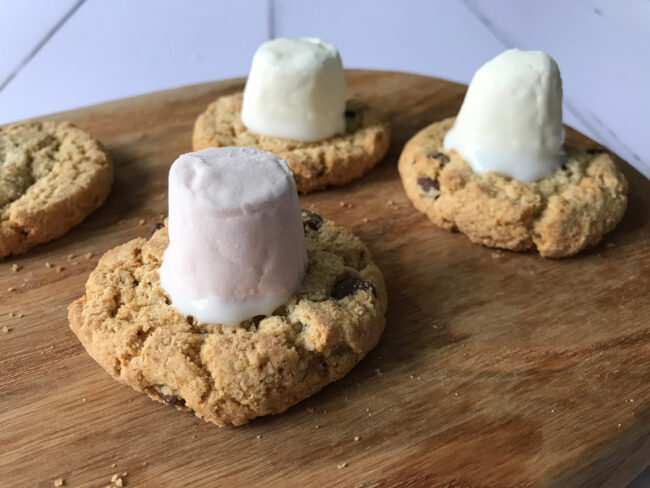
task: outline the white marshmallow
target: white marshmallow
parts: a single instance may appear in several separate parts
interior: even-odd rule
[[[563,148],[564,132],[562,121],[562,83],[558,66],[549,55],[539,51],[524,51],[511,48],[484,64],[474,75],[454,125],[444,138],[444,147],[449,150],[454,149],[469,162],[475,172],[494,171],[508,175],[520,181],[528,182],[550,176],[565,159]]]
[[[279,38],[264,43],[255,53],[244,92],[241,118],[244,125],[252,131],[274,137],[304,141],[322,140],[343,131],[345,127],[346,81],[341,59],[335,46],[319,39],[307,38]]]
[[[301,211],[293,176],[285,161],[272,153],[250,148],[230,147],[208,149],[180,156],[171,167],[169,175],[169,243],[159,272],[161,285],[171,297],[173,305],[183,314],[190,315],[205,323],[218,323],[234,326],[256,315],[267,315],[286,302],[301,284],[306,265],[306,253]]]

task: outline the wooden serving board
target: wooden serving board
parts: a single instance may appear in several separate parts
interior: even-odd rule
[[[458,112],[465,86],[422,76],[387,72],[349,71],[349,93],[377,104],[389,114],[393,128],[392,144],[386,159],[357,182],[301,198],[303,205],[351,228],[366,242],[385,275],[389,294],[388,324],[379,346],[344,378],[282,414],[258,419],[240,428],[220,428],[158,403],[114,381],[88,356],[67,326],[67,305],[83,293],[85,280],[103,251],[143,234],[166,213],[167,168],[180,153],[190,151],[193,120],[212,99],[242,88],[244,80],[228,80],[132,98],[48,117],[71,120],[103,141],[117,168],[114,190],[104,206],[66,236],[16,258],[0,262],[0,326],[11,330],[0,334],[0,486],[51,487],[54,479],[63,478],[67,487],[105,486],[117,472],[130,487],[232,486],[487,487],[524,486],[623,486],[647,464],[650,452],[650,181],[619,160],[630,183],[629,207],[621,224],[596,248],[571,259],[547,260],[536,255],[501,252],[471,244],[464,236],[436,228],[412,207],[402,190],[396,166],[402,145],[422,126]],[[569,138],[590,148],[596,144],[570,130]]]

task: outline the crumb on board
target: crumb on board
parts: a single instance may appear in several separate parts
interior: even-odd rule
[[[337,464],[337,469],[343,469],[347,467],[347,463],[346,462],[342,462],[342,463]]]
[[[50,268],[54,267],[53,266],[53,264],[51,262],[47,261],[46,260],[45,267]]]
[[[381,376],[383,375],[383,373],[381,369],[379,368],[375,368],[374,371],[376,375]]]
[[[354,435],[354,440],[355,442],[359,442],[361,439],[361,437],[357,435],[355,437]]]
[[[55,270],[57,273],[61,273],[65,268],[63,266],[57,265],[55,269]]]
[[[118,465],[116,463],[112,463],[111,466],[112,467],[114,468]]]
[[[366,217],[364,217],[363,220],[364,223],[368,223],[369,221],[370,220]]]
[[[139,221],[139,225],[142,226],[144,226],[146,221],[144,220],[146,219],[140,219]]]
[[[73,253],[69,253],[67,257],[68,261],[72,261],[74,259],[75,255]]]
[[[7,333],[11,332],[12,329],[6,326],[3,326],[2,331],[3,333]]]
[[[82,400],[80,401],[85,402],[88,400],[85,398],[86,397],[82,398]]]
[[[319,429],[320,427],[320,425],[316,425],[315,428],[315,429]]]
[[[17,316],[18,318],[22,318],[24,317],[24,313],[18,313]]]
[[[414,379],[416,377],[412,374],[410,374],[409,377],[410,379]]]
[[[11,267],[12,272],[18,272],[21,268],[21,266],[16,263],[13,263]]]
[[[54,486],[56,487],[60,487],[64,486],[64,479],[60,478],[54,480]]]
[[[6,290],[9,292],[13,292],[16,291],[16,287],[12,287],[14,286],[10,287]]]
[[[314,409],[311,407],[307,407],[307,409],[306,409],[308,413],[314,413]]]
[[[263,438],[262,437],[262,435],[261,434],[257,434],[256,438],[259,439]]]
[[[93,257],[93,253],[91,252],[89,252],[85,254],[86,259],[88,259],[88,260],[92,258]]]

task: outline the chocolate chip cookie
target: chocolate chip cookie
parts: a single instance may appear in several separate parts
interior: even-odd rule
[[[435,224],[448,230],[463,232],[472,242],[492,247],[521,251],[536,250],[544,257],[567,257],[598,243],[604,235],[615,227],[623,216],[627,203],[627,182],[609,154],[604,151],[587,151],[566,145],[568,160],[549,177],[529,183],[525,183],[495,172],[474,173],[470,165],[455,151],[446,151],[443,146],[444,135],[453,125],[455,117],[433,123],[419,132],[406,144],[400,157],[398,167],[406,194],[418,210],[426,214]]]
[[[304,142],[267,136],[250,131],[243,125],[240,115],[242,105],[243,93],[239,92],[234,94],[217,98],[196,120],[193,136],[193,150],[197,151],[209,147],[236,146],[247,146],[272,152],[284,158],[293,172],[298,191],[305,193],[324,188],[329,185],[341,185],[361,176],[382,159],[387,151],[390,140],[390,130],[388,122],[379,112],[364,102],[357,100],[348,100],[345,114],[346,124],[345,132],[320,141],[312,142]]]
[[[281,412],[343,376],[376,345],[384,328],[387,299],[383,278],[364,244],[347,229],[308,211],[302,211],[308,257],[308,267],[300,288],[290,300],[268,317],[255,317],[235,327],[202,323],[177,311],[160,285],[158,273],[163,253],[168,244],[167,226],[157,229],[149,241],[139,238],[108,251],[101,259],[87,282],[85,295],[69,307],[70,326],[91,356],[115,379],[147,394],[154,399],[195,413],[204,419],[220,426],[227,424],[241,425],[258,416]]]
[[[79,223],[102,204],[110,192],[113,180],[113,165],[97,141],[70,123],[27,121],[0,127],[0,258],[13,254],[21,253],[38,244],[43,243],[60,236]]]

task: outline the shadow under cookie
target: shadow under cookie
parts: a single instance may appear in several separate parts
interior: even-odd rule
[[[102,257],[86,283],[86,294],[69,307],[70,326],[91,356],[117,380],[145,392],[153,399],[195,412],[199,416],[220,426],[227,424],[241,425],[258,416],[281,412],[343,376],[376,345],[384,328],[387,299],[383,278],[364,244],[348,230],[308,211],[303,211],[308,267],[300,288],[292,298],[268,317],[255,317],[235,327],[201,323],[178,312],[160,285],[158,271],[168,240],[167,227],[156,230],[150,240],[136,239],[109,251]]]
[[[566,145],[567,161],[550,176],[530,183],[525,183],[495,172],[474,173],[470,165],[455,150],[447,151],[443,145],[444,136],[456,120],[452,117],[432,124],[418,132],[404,147],[398,166],[405,192],[415,207],[429,217],[435,224],[448,230],[463,232],[472,242],[492,247],[520,251],[537,250],[543,257],[563,257],[575,254],[598,243],[606,233],[612,230],[622,218],[627,204],[627,181],[607,152],[595,153]]]
[[[242,106],[243,92],[219,97],[196,119],[193,136],[193,150],[196,151],[210,147],[243,146],[251,147],[273,152],[286,160],[294,175],[298,191],[304,193],[325,188],[330,185],[340,185],[360,177],[382,159],[387,152],[390,141],[390,127],[384,116],[366,103],[358,100],[348,100],[345,113],[346,123],[346,131],[321,141],[307,142],[284,139],[262,135],[249,130],[242,122],[240,115]]]

